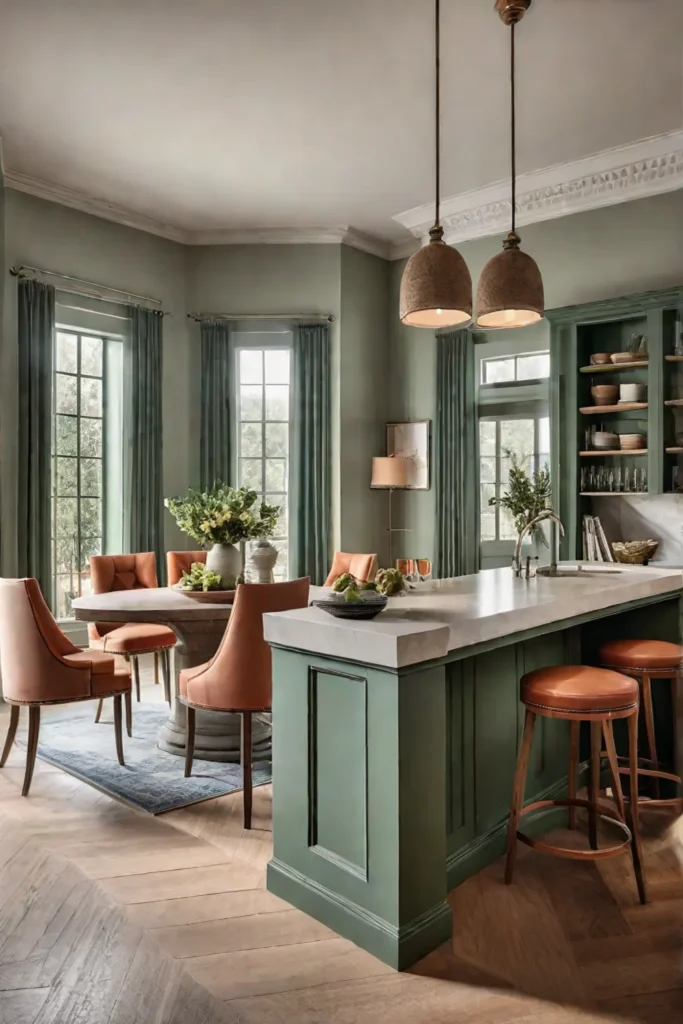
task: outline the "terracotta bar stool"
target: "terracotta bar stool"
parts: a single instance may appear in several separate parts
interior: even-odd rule
[[[170,551],[166,553],[167,567],[167,582],[169,587],[173,586],[181,580],[183,572],[189,572],[193,563],[199,562],[205,565],[207,557],[207,551],[203,550],[201,551]]]
[[[0,759],[0,768],[5,765],[15,738],[22,706],[27,707],[29,716],[26,767],[21,796],[27,796],[30,789],[38,745],[42,706],[113,697],[115,741],[118,763],[124,765],[122,737],[122,697],[130,705],[131,687],[129,666],[117,667],[114,656],[98,651],[83,651],[71,643],[58,626],[45,601],[37,581],[33,578],[0,580],[0,665],[4,698],[11,706],[8,731]]]
[[[89,624],[88,628],[90,648],[121,656],[132,663],[137,701],[140,702],[140,682],[138,657],[143,654],[153,654],[155,659],[155,677],[160,658],[166,701],[171,704],[170,669],[169,652],[176,642],[176,634],[168,626],[151,623],[116,623],[98,622]],[[131,554],[90,556],[92,590],[95,594],[134,589],[154,588],[158,586],[156,571],[156,561],[154,552]],[[103,704],[101,700],[94,721],[99,722]],[[127,727],[130,732],[131,723],[127,719]]]
[[[681,806],[681,797],[660,799],[660,778],[681,784],[681,776],[661,770],[658,758],[655,731],[651,680],[668,680],[671,688],[674,734],[674,752],[677,746],[676,728],[677,720],[676,707],[679,697],[678,681],[683,661],[683,647],[672,642],[632,639],[622,639],[606,643],[599,649],[599,660],[601,665],[635,678],[640,683],[640,708],[644,718],[648,750],[648,756],[640,759],[639,774],[653,780],[654,799],[639,799],[640,803],[649,806]],[[627,769],[620,767],[623,774]],[[619,762],[626,760],[620,757]]]
[[[638,803],[634,802],[627,807],[623,795],[613,733],[613,719],[627,719],[629,739],[629,774],[632,786],[637,784],[638,683],[627,676],[610,670],[585,666],[553,666],[529,673],[521,679],[521,699],[526,708],[523,737],[517,761],[509,821],[505,875],[506,885],[512,882],[518,840],[539,851],[571,859],[598,860],[618,855],[630,847],[640,901],[647,903],[638,820]],[[570,724],[570,756],[568,798],[537,801],[523,807],[528,763],[537,716],[567,720]],[[556,806],[567,806],[571,811],[579,806],[588,810],[590,850],[585,851],[553,845],[519,831],[520,818],[531,812]],[[587,800],[576,797],[579,737],[579,726],[582,721],[590,722],[591,738],[591,759]],[[613,808],[599,802],[601,757],[601,739],[603,735],[613,782],[613,794],[619,818],[615,818]],[[608,820],[622,831],[625,839],[619,844],[598,848],[597,817]]]
[[[357,580],[363,582],[374,580],[378,567],[377,554],[356,554],[341,552],[335,552],[331,569],[324,586],[330,587],[341,574],[350,573]]]

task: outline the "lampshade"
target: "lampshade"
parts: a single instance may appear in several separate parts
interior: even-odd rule
[[[408,326],[435,328],[466,324],[472,320],[472,282],[470,273],[463,257],[457,250],[443,242],[443,229],[439,226],[431,229],[429,243],[411,256],[404,270],[400,291],[400,320]]]
[[[411,481],[413,469],[413,460],[403,456],[392,456],[388,457],[372,457],[372,469],[371,488],[394,488],[407,486]]]
[[[510,328],[528,326],[544,318],[544,291],[541,273],[533,258],[519,249],[519,236],[510,234],[503,244],[503,252],[499,253],[488,262],[480,275],[477,293],[477,309],[476,326],[483,329]]]

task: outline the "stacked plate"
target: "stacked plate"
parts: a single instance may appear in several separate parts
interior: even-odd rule
[[[595,450],[614,450],[620,448],[620,439],[618,434],[605,431],[596,431],[592,437],[592,443]]]
[[[645,436],[641,434],[621,434],[619,437],[619,447],[623,450],[639,450],[645,448]]]

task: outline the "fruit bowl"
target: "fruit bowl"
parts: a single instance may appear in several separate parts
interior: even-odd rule
[[[639,541],[615,542],[612,545],[613,552],[618,562],[629,564],[647,565],[649,561],[657,551],[659,545],[658,541],[651,539]]]
[[[215,604],[229,604],[234,602],[236,591],[234,590],[209,591],[193,590],[178,588],[179,592],[196,601]]]
[[[362,620],[369,620],[375,618],[387,605],[387,597],[378,593],[369,591],[362,593],[361,600],[348,602],[342,594],[331,594],[328,598],[312,601],[313,605],[322,609],[332,616],[345,619]]]

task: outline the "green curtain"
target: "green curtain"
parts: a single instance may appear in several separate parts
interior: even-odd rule
[[[226,322],[203,322],[201,326],[201,416],[200,441],[200,481],[202,489],[208,488],[215,480],[231,483],[231,383],[230,330]]]
[[[329,573],[331,522],[331,395],[330,372],[331,356],[328,324],[302,325],[294,327],[293,358],[293,422],[292,497],[290,536],[292,548],[292,570],[295,577],[309,576],[313,584],[322,584]]]
[[[436,413],[435,440],[436,543],[435,577],[446,578],[478,572],[479,563],[479,508],[477,474],[478,453],[474,371],[474,345],[472,333],[462,330],[437,336]]]
[[[55,288],[33,280],[20,280],[18,284],[18,414],[19,418],[18,521],[18,570],[20,575],[37,578],[47,602],[51,604],[52,585],[51,532],[51,470],[53,367],[55,319]]]
[[[127,492],[125,504],[128,524],[127,530],[129,550],[133,552],[155,551],[158,578],[161,585],[165,576],[165,561],[163,553],[163,495],[162,394],[163,350],[162,333],[163,315],[155,311],[134,306],[129,309],[131,332],[129,343],[126,347],[128,403],[129,415],[125,417],[128,434],[126,449],[128,463],[126,472]]]

